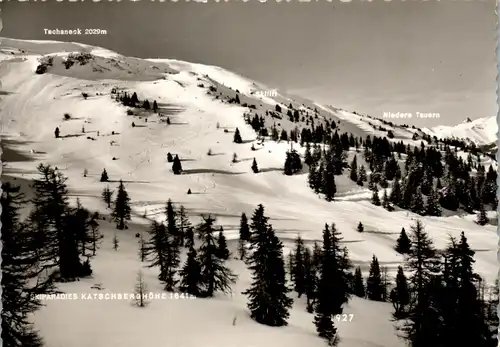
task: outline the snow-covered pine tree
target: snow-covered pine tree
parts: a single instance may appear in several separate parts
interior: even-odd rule
[[[148,304],[147,295],[147,291],[148,291],[146,283],[144,281],[143,275],[142,271],[138,271],[137,279],[134,292],[134,302],[135,306],[142,308],[146,307]]]
[[[361,233],[362,232],[364,232],[364,227],[362,223],[360,222],[359,222],[357,227],[357,231]]]
[[[380,269],[377,257],[373,255],[368,277],[366,281],[366,290],[367,298],[371,300],[378,301],[383,301],[383,286]]]
[[[358,176],[357,169],[358,171],[357,163],[357,159],[356,155],[355,155],[350,165],[350,179],[355,182],[359,181],[358,180]]]
[[[188,251],[186,260],[182,268],[179,273],[181,279],[180,286],[180,291],[196,296],[200,296],[201,290],[200,286],[201,284],[201,265],[198,260],[198,255],[195,249],[193,244],[191,244]]]
[[[130,199],[127,192],[125,188],[122,180],[121,179],[118,187],[117,196],[115,200],[115,204],[114,209],[112,215],[113,219],[116,223],[116,229],[121,230],[128,228],[126,221],[132,220],[130,216],[131,211],[130,204]]]
[[[243,142],[241,136],[240,132],[238,128],[237,127],[234,134],[233,141],[234,143],[241,144]]]
[[[175,175],[179,175],[183,171],[181,162],[178,156],[179,155],[176,155],[173,160],[172,169],[172,171]]]
[[[335,283],[338,276],[336,276],[337,268],[337,258],[335,255],[335,247],[329,227],[325,223],[325,228],[323,232],[323,248],[320,269],[320,276],[317,291],[317,298],[314,309],[314,323],[319,336],[329,341],[333,340],[337,332],[332,320],[332,314],[338,314],[339,309],[334,296],[333,293],[336,293]]]
[[[432,188],[431,187],[429,194],[429,195],[425,209],[425,215],[434,216],[441,216],[442,212],[441,206],[439,202],[439,197],[436,191]]]
[[[410,303],[410,299],[409,292],[408,283],[402,266],[398,266],[398,271],[396,277],[396,283],[395,287],[391,290],[390,295],[390,301],[391,301],[395,311],[394,311],[393,315],[395,319],[402,319],[406,313],[407,307]]]
[[[113,191],[109,189],[109,186],[107,186],[103,189],[102,196],[102,197],[107,206],[108,209],[111,208],[112,199],[113,193]]]
[[[479,210],[479,212],[477,216],[476,223],[482,226],[483,226],[489,223],[489,220],[486,213],[483,203],[480,203]]]
[[[119,246],[119,241],[116,233],[116,231],[112,240],[113,244],[113,248],[116,252],[118,250]]]
[[[268,217],[265,216],[263,205],[259,205],[252,216],[252,222],[250,226],[252,231],[250,240],[251,252],[247,259],[247,263],[252,274],[252,285],[241,294],[248,296],[249,300],[247,305],[251,313],[251,318],[262,324],[273,326],[282,326],[287,325],[287,320],[289,316],[289,310],[292,306],[293,300],[286,295],[291,291],[286,285],[285,270],[285,264],[283,256],[283,246],[280,240],[276,236],[272,227],[268,222]]]
[[[252,163],[251,168],[254,173],[258,173],[259,171],[259,169],[255,158],[253,158],[253,162]]]
[[[2,247],[1,251],[2,259],[2,291],[1,295],[2,303],[2,335],[2,341],[5,346],[20,347],[43,347],[43,341],[34,329],[30,320],[30,315],[42,306],[40,301],[36,299],[36,294],[50,294],[55,293],[51,276],[45,279],[40,276],[39,263],[40,259],[37,250],[38,246],[33,238],[29,237],[30,231],[27,224],[21,223],[19,219],[19,209],[26,203],[24,195],[20,193],[20,188],[7,183],[3,183],[0,199],[0,204],[2,208],[1,219],[2,231],[1,235]],[[33,286],[33,279],[38,279],[36,286]]]
[[[304,256],[305,248],[304,243],[300,235],[295,239],[294,260],[293,274],[292,276],[294,284],[294,289],[297,293],[299,298],[305,293],[305,271]]]
[[[200,236],[201,244],[198,250],[198,257],[201,267],[201,279],[200,283],[202,288],[202,294],[206,297],[212,297],[217,290],[226,293],[231,292],[231,284],[235,283],[237,276],[233,274],[229,268],[225,266],[224,260],[217,257],[217,244],[214,235],[214,228],[215,218],[209,216],[203,218],[203,222],[198,227],[198,233]]]
[[[221,225],[219,232],[217,240],[217,255],[220,259],[224,260],[228,260],[230,256],[230,253],[227,246],[227,242],[224,233],[223,227]]]
[[[103,169],[103,171],[101,175],[100,182],[108,182],[109,179],[106,169]]]
[[[365,289],[364,282],[362,274],[360,267],[356,267],[355,271],[353,289],[353,294],[359,297],[364,298],[366,294]]]
[[[374,185],[372,191],[373,191],[371,200],[372,204],[376,206],[380,206],[381,204],[379,196],[379,192],[377,187],[378,186]]]
[[[405,227],[403,227],[398,238],[396,242],[395,250],[399,253],[404,255],[409,253],[411,245],[411,242],[404,228]]]

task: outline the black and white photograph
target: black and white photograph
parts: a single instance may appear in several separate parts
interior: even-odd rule
[[[4,347],[498,347],[499,263],[498,209],[497,32],[495,0],[387,1],[377,0],[287,1],[228,0],[222,1],[38,1],[0,1],[1,279],[1,340]]]

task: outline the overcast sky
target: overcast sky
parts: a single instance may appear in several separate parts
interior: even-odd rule
[[[74,3],[50,1],[46,3],[2,2],[3,30],[0,35],[13,38],[76,41],[105,47],[127,55],[151,58],[171,58],[221,66],[277,88],[340,107],[381,117],[383,112],[438,112],[441,119],[418,121],[413,117],[411,123],[421,126],[459,123],[467,117],[476,118],[496,115],[496,20],[494,0],[474,1],[383,1],[342,3],[338,0],[306,3],[246,2],[196,3],[143,1],[136,3],[126,1],[93,3],[89,1]],[[107,36],[45,36],[45,29],[98,28],[107,30]]]

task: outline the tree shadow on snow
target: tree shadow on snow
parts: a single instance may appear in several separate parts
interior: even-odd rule
[[[86,134],[67,134],[69,135],[64,135],[58,136],[61,138],[72,138],[84,136]]]
[[[260,171],[258,172],[266,172],[281,171],[281,172],[285,170],[282,168],[263,168],[258,170]]]

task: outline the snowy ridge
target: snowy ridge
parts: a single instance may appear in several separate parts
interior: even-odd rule
[[[453,126],[439,126],[429,129],[426,128],[422,130],[430,135],[443,139],[448,138],[457,139],[461,139],[475,143],[477,145],[488,145],[497,142],[498,125],[496,116],[476,119],[470,122],[466,122]]]
[[[221,68],[166,59],[141,59],[127,57],[105,49],[73,43],[0,39],[0,110],[2,145],[5,157],[4,178],[27,188],[28,180],[36,175],[36,165],[41,162],[57,166],[67,178],[72,199],[80,198],[83,205],[104,215],[109,213],[100,195],[106,184],[98,181],[104,167],[112,180],[123,179],[131,199],[133,215],[129,230],[120,234],[120,250],[113,251],[111,242],[115,232],[114,225],[103,220],[100,227],[105,237],[96,258],[92,260],[93,278],[61,285],[61,289],[69,293],[94,293],[92,286],[99,282],[104,288],[100,293],[132,292],[137,271],[143,267],[138,258],[136,233],[146,233],[151,219],[159,219],[166,200],[171,198],[176,206],[184,205],[195,225],[201,214],[212,213],[224,228],[231,250],[235,254],[239,217],[243,211],[249,216],[260,202],[287,249],[299,233],[308,244],[321,239],[321,232],[325,223],[334,223],[342,234],[354,264],[367,271],[373,253],[392,275],[403,258],[392,249],[402,226],[407,230],[417,215],[405,211],[389,212],[368,202],[371,192],[342,176],[337,179],[338,201],[330,203],[318,198],[307,185],[307,174],[285,176],[281,173],[288,143],[267,141],[257,145],[255,133],[242,117],[249,109],[240,105],[221,102],[222,97],[234,97],[239,89],[241,101],[255,106],[259,116],[274,109],[277,104],[285,106],[291,103],[304,114],[318,108],[318,117],[336,121],[340,132],[346,131],[358,136],[371,134],[384,137],[389,129],[394,132],[394,140],[419,145],[412,137],[418,130],[392,126],[375,119],[279,93],[273,96],[259,96],[252,92],[268,87]],[[230,265],[240,277],[231,296],[221,296],[208,300],[154,300],[146,310],[139,310],[126,301],[51,301],[35,315],[36,325],[49,346],[144,347],[162,346],[191,347],[324,346],[325,342],[316,336],[311,314],[306,313],[303,299],[296,299],[288,327],[275,329],[260,325],[249,319],[246,307],[246,297],[240,294],[249,285],[250,277],[245,267],[239,260],[230,260]],[[354,315],[353,322],[337,322],[343,347],[403,347],[403,342],[397,338],[390,319],[391,305],[354,298],[344,312]],[[476,255],[476,270],[490,281],[495,278],[498,265],[496,253],[497,235],[493,224],[478,228],[472,215],[454,215],[439,217],[420,217],[438,249],[445,246],[449,235],[457,236],[464,230]],[[172,124],[167,126],[158,114],[127,115],[127,108],[112,99],[111,88],[136,92],[140,100],[157,100],[161,113],[169,116]],[[83,65],[75,64],[66,70],[64,62],[71,52],[91,53],[93,58]],[[185,174],[174,176],[165,158],[168,151],[180,156]],[[162,292],[155,269],[143,269],[149,291]],[[34,74],[39,62],[47,54],[55,58],[45,74]],[[265,119],[279,128],[288,129],[297,124],[270,116]],[[241,132],[244,144],[232,143],[235,128]],[[254,175],[249,168],[255,157],[262,172]],[[212,85],[221,96],[217,99],[206,91]],[[355,228],[361,220],[365,226],[365,233],[359,234]],[[54,139],[54,130],[58,126],[63,138]],[[232,154],[237,153],[239,161],[232,164]],[[62,120],[65,113],[72,115],[70,120]],[[252,142],[259,150],[251,151]],[[210,147],[214,155],[206,155]],[[372,125],[386,128],[381,131]]]

